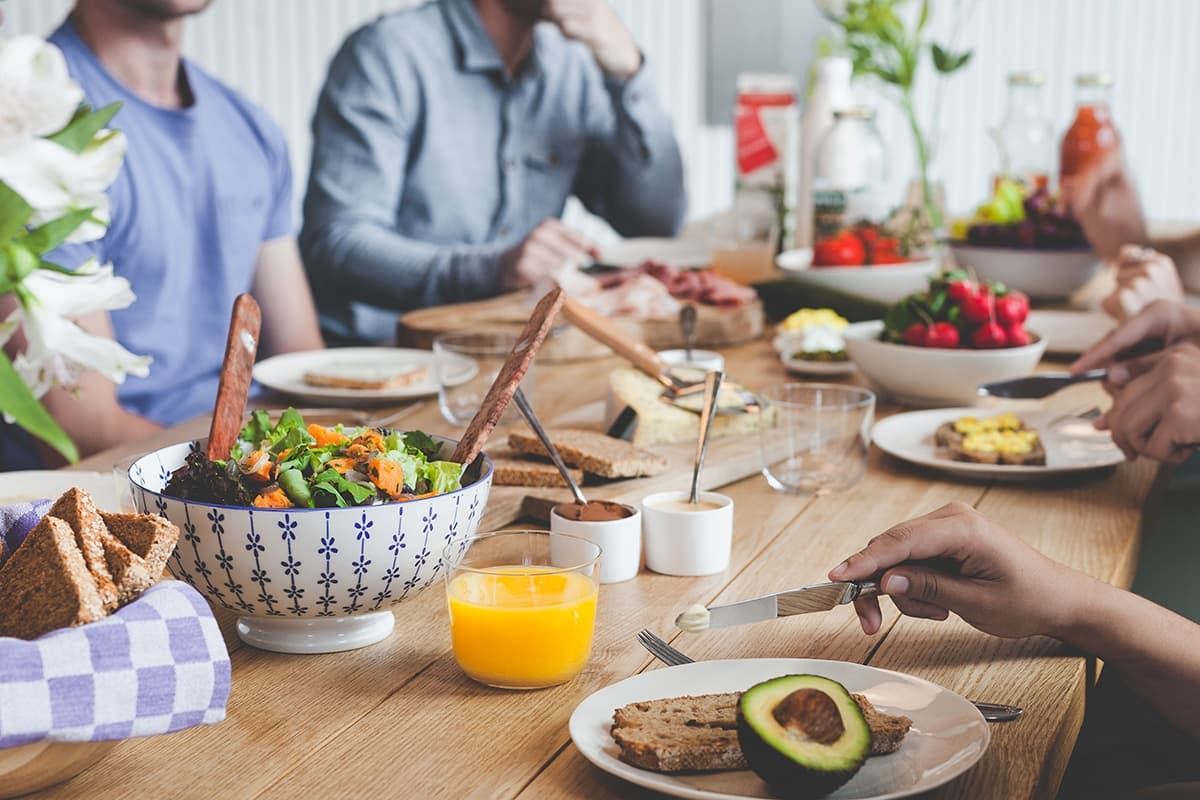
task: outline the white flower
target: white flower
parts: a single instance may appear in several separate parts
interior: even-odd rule
[[[65,127],[85,97],[82,88],[70,77],[64,56],[57,47],[35,36],[19,36],[11,39],[0,39],[0,152],[10,145],[34,137],[49,136]]]
[[[42,139],[30,139],[6,151],[0,148],[0,179],[24,199],[35,211],[30,223],[37,225],[56,219],[73,210],[91,208],[96,221],[85,222],[67,240],[71,242],[85,242],[100,238],[109,219],[109,203],[105,191],[115,179],[121,167],[127,143],[123,133],[106,129],[102,131],[78,154],[54,142]]]
[[[53,386],[74,387],[76,375],[87,370],[95,370],[115,383],[122,383],[127,374],[143,377],[147,375],[151,357],[133,355],[113,339],[89,334],[68,318],[100,310],[112,310],[127,307],[135,298],[126,279],[113,276],[111,264],[99,267],[92,258],[71,276],[47,270],[36,270],[24,279],[22,303],[0,327],[0,346],[7,339],[16,323],[23,325],[28,348],[14,359],[14,366],[35,396],[40,397]]]

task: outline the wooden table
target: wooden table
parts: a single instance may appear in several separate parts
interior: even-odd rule
[[[970,503],[1051,556],[1116,585],[1129,585],[1138,554],[1140,518],[1156,473],[1149,463],[1125,464],[1106,474],[1052,485],[961,483],[901,465],[873,450],[867,476],[849,492],[820,498],[778,494],[758,475],[725,487],[737,506],[732,566],[722,575],[680,579],[644,572],[634,581],[601,587],[594,653],[584,673],[567,685],[536,692],[505,692],[478,686],[461,674],[450,654],[444,595],[434,589],[395,607],[395,633],[384,642],[358,651],[320,656],[280,655],[242,645],[233,632],[233,615],[218,613],[233,661],[233,690],[224,724],[120,744],[103,762],[43,797],[295,798],[300,797],[588,798],[656,797],[593,768],[568,741],[567,720],[576,704],[591,692],[638,672],[658,667],[633,639],[643,626],[670,637],[673,615],[694,602],[732,601],[823,579],[828,569],[892,524],[955,500]],[[864,637],[850,608],[687,638],[680,646],[696,658],[805,657],[851,660],[925,677],[971,698],[1023,705],[1027,712],[1019,722],[992,727],[992,744],[979,765],[934,794],[946,798],[1053,797],[1079,729],[1094,664],[1050,639],[1003,640],[976,632],[958,620],[940,623],[901,617],[885,599],[883,632]],[[608,368],[620,364],[615,360],[539,367],[535,404],[545,420],[604,396]],[[753,387],[786,379],[767,343],[757,342],[727,352],[735,376]],[[121,457],[205,432],[206,421],[194,421],[142,442],[89,459],[79,467],[106,470]],[[448,433],[433,401],[423,401],[396,424]],[[1069,408],[1102,400],[1094,384],[1055,398]],[[485,528],[512,523],[511,503],[490,508]]]

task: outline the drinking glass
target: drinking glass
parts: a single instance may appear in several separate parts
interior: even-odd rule
[[[787,383],[766,388],[760,394],[767,420],[760,432],[764,476],[773,489],[793,493],[813,493],[821,495],[846,489],[858,482],[865,472],[875,405],[875,394],[862,388],[816,383]]]
[[[470,678],[492,687],[510,689],[536,689],[565,683],[580,673],[588,660],[592,646],[598,589],[597,560],[602,552],[597,545],[579,537],[543,531],[510,531],[483,535],[448,544],[443,552],[453,653],[460,667]]]
[[[437,337],[433,343],[439,388],[439,407],[444,419],[452,425],[463,427],[471,421],[517,341],[517,334],[499,331],[448,332]],[[534,365],[531,364],[520,386],[532,402]],[[501,426],[512,424],[519,419],[519,412],[510,406],[499,421]]]

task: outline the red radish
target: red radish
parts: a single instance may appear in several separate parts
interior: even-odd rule
[[[979,292],[963,300],[960,305],[963,317],[969,322],[978,323],[984,322],[992,319],[995,307],[993,294],[982,288]]]
[[[904,343],[913,346],[926,346],[927,327],[924,323],[916,322],[909,325],[902,333],[902,339]]]
[[[960,304],[967,299],[977,294],[978,288],[973,282],[965,280],[958,280],[950,283],[947,292],[949,299]]]
[[[1018,322],[1009,326],[1007,330],[1007,347],[1017,347],[1029,345],[1032,340],[1030,335],[1024,327],[1022,323]]]
[[[929,330],[925,336],[924,345],[927,347],[953,349],[959,345],[960,337],[958,329],[952,324],[948,322],[936,322]]]
[[[988,321],[975,330],[971,338],[973,346],[980,349],[992,349],[1005,347],[1008,343],[1008,334],[1002,326],[993,321]]]
[[[1012,292],[995,300],[996,320],[1006,327],[1022,324],[1026,319],[1029,311],[1029,298],[1020,292]]]

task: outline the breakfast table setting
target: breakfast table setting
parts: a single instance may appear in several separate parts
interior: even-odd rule
[[[415,364],[433,388],[403,388],[404,398],[371,397],[358,403],[332,400],[315,383],[305,389],[254,394],[248,416],[219,408],[217,421],[232,414],[231,441],[263,440],[276,479],[249,504],[183,499],[205,460],[201,445],[219,424],[205,416],[96,455],[24,490],[49,496],[73,476],[123,509],[175,520],[182,533],[167,570],[207,599],[227,651],[232,676],[223,717],[170,734],[120,738],[33,797],[774,797],[770,767],[745,743],[741,711],[786,675],[823,676],[833,697],[866,696],[863,719],[905,721],[896,752],[863,760],[811,797],[1054,797],[1065,772],[1101,663],[1050,638],[997,639],[956,619],[937,622],[903,616],[883,601],[883,628],[865,636],[845,594],[787,611],[783,591],[824,584],[828,570],[896,523],[955,501],[974,507],[1048,556],[1117,586],[1129,586],[1138,562],[1143,516],[1161,480],[1160,471],[1095,441],[1090,411],[1107,403],[1097,381],[1076,383],[1039,399],[981,397],[976,385],[1030,374],[1061,375],[1065,365],[1043,360],[1047,342],[1036,333],[1020,358],[1003,350],[919,349],[880,330],[891,323],[835,323],[857,369],[797,375],[787,363],[801,326],[764,324],[735,343],[683,341],[688,355],[672,366],[666,353],[605,329],[558,290],[530,298],[523,332],[497,327],[483,355],[478,341],[434,350]],[[657,698],[743,693],[736,726],[746,752],[731,768],[647,769],[621,744],[614,719]],[[390,499],[380,504],[298,508],[313,493],[350,497],[330,472],[296,488],[283,480],[298,442],[333,447],[376,441],[413,475],[386,492],[387,464],[359,460],[360,481]],[[922,351],[929,359],[973,356],[994,366],[967,372],[942,397],[913,398],[861,348]],[[980,459],[950,457],[933,438],[948,425],[965,443],[982,425],[997,444]],[[496,597],[548,590],[561,602],[543,616],[515,616]],[[586,357],[534,357],[568,329],[603,345]],[[243,480],[263,470],[267,455],[236,450]],[[964,371],[931,361],[906,368],[929,377]],[[945,276],[927,292],[975,275]],[[525,485],[501,485],[502,466]],[[669,414],[682,414],[690,427],[681,435]],[[434,489],[448,463],[455,482]],[[840,737],[861,729],[852,712]],[[479,382],[473,401],[454,395]],[[802,316],[826,325],[832,312]],[[683,622],[698,609],[705,624]]]

